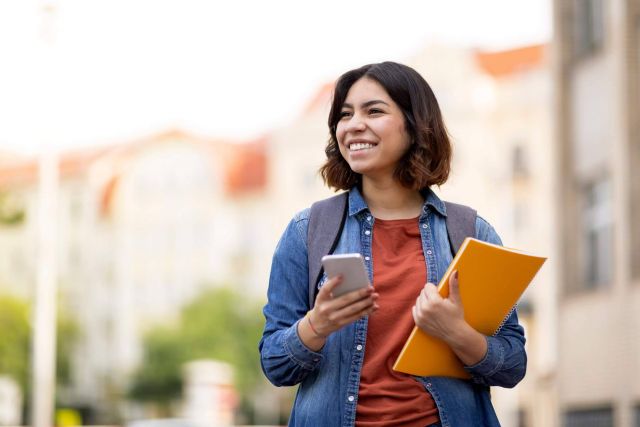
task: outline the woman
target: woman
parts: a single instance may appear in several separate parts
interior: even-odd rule
[[[324,279],[313,306],[309,307],[307,250],[308,208],[295,216],[286,229],[274,253],[265,313],[266,325],[260,345],[262,367],[269,380],[277,386],[300,384],[288,424],[296,426],[495,426],[499,424],[490,401],[488,386],[514,387],[526,372],[525,338],[515,310],[495,336],[484,336],[466,324],[457,291],[457,275],[452,275],[449,298],[440,298],[435,285],[453,258],[447,235],[445,205],[429,188],[446,182],[450,169],[451,146],[436,99],[428,84],[414,69],[388,61],[351,70],[338,79],[329,116],[330,138],[326,149],[327,161],[320,170],[326,184],[338,190],[348,190],[348,214],[335,253],[362,253],[374,286],[333,298],[332,293],[341,278]],[[444,377],[415,377],[393,371],[392,366],[414,325],[448,343],[472,377],[469,381]],[[476,217],[476,238],[501,245],[498,235],[487,222]]]

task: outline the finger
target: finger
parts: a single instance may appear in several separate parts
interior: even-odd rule
[[[427,300],[432,302],[436,302],[442,299],[442,298],[439,293],[436,285],[432,283],[427,283],[423,289],[425,296]]]
[[[350,305],[354,303],[368,298],[374,294],[374,289],[372,286],[368,286],[368,287],[352,291],[338,297],[336,297],[331,301],[332,307],[336,310],[343,308]]]
[[[342,319],[349,318],[361,312],[366,311],[373,307],[377,299],[377,295],[378,294],[374,294],[376,297],[372,296],[352,303],[342,308],[335,311],[329,316],[332,321],[339,321]]]
[[[323,298],[330,298],[332,292],[342,281],[342,275],[337,276],[333,277],[324,282],[324,283],[320,288],[318,294],[318,299]]]
[[[375,306],[365,310],[363,310],[351,316],[345,318],[340,320],[340,325],[343,326],[358,320],[359,319],[367,315],[368,315],[372,314],[375,310]]]
[[[422,312],[427,309],[429,303],[428,302],[428,297],[427,299],[426,291],[423,289],[420,293],[416,301],[415,307],[418,312]]]
[[[459,283],[458,276],[458,272],[457,270],[452,273],[449,279],[449,300],[456,305],[460,303]]]

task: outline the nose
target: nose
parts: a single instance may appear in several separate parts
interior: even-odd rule
[[[360,115],[356,114],[354,114],[350,119],[345,127],[345,131],[348,132],[360,132],[364,130],[366,126],[365,122],[364,121]]]

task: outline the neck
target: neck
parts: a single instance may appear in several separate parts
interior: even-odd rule
[[[419,191],[405,188],[392,178],[385,180],[375,180],[363,177],[362,184],[363,196],[368,206],[374,217],[381,219],[405,219],[414,218],[420,215],[424,199]]]

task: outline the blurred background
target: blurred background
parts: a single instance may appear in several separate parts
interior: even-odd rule
[[[0,0],[0,425],[100,425],[158,427],[286,424],[295,389],[271,387],[261,375],[258,352],[271,256],[281,232],[295,212],[330,194],[317,175],[328,134],[326,122],[334,81],[344,71],[368,63],[392,59],[415,67],[434,88],[455,146],[452,177],[438,192],[445,199],[471,205],[498,230],[505,245],[550,257],[518,305],[526,331],[529,361],[527,377],[516,388],[491,391],[503,426],[640,427],[640,0],[623,0],[349,1],[329,0],[312,4],[290,1]]]

